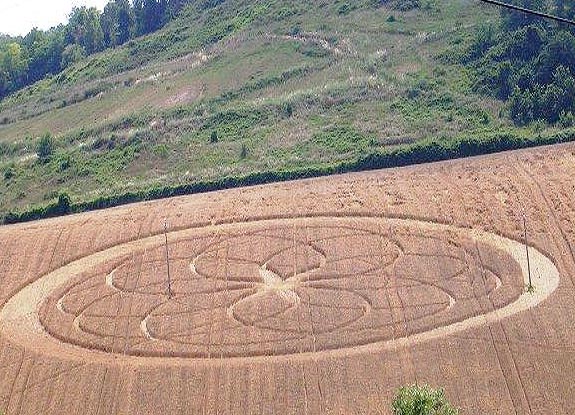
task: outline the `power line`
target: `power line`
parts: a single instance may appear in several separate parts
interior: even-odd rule
[[[499,1],[493,0],[479,0],[479,1],[490,4],[509,9],[541,17],[563,23],[575,26],[575,21],[549,14],[529,9],[511,4],[505,3]]]

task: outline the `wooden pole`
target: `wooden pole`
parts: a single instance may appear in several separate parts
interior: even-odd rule
[[[524,237],[524,241],[526,250],[527,261],[528,275],[528,277],[529,282],[528,289],[530,292],[533,288],[531,276],[530,259],[529,255],[528,238],[527,234],[526,215],[524,211],[523,213]]]
[[[168,220],[164,219],[164,224],[165,246],[166,259],[167,271],[167,289],[168,297],[171,298],[172,296],[171,279],[170,275],[169,254],[168,244],[167,231],[168,226],[167,221]]]

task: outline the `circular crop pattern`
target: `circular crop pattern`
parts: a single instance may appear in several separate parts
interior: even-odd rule
[[[467,231],[419,222],[364,218],[300,218],[222,225],[176,232],[168,235],[169,270],[172,296],[168,296],[168,271],[163,237],[153,237],[133,249],[95,264],[68,278],[45,298],[40,311],[40,323],[50,335],[66,343],[102,351],[138,356],[214,358],[285,355],[351,347],[403,338],[492,312],[517,300],[524,289],[520,265],[504,250],[475,239]]]

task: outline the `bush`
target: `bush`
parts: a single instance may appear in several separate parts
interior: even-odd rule
[[[288,118],[292,117],[293,113],[293,107],[291,103],[286,103],[281,106],[281,111],[282,115],[286,118]]]
[[[51,134],[47,132],[40,139],[37,148],[37,155],[39,160],[44,163],[49,161],[53,154],[54,150],[54,144],[53,139]]]
[[[68,154],[62,154],[57,161],[58,162],[58,166],[59,172],[63,172],[70,168],[72,164],[72,157]]]
[[[210,138],[210,142],[213,143],[217,143],[218,141],[218,137],[217,130],[216,132],[215,130],[211,132]]]
[[[56,204],[55,212],[53,212],[57,214],[60,215],[66,214],[70,212],[71,204],[71,199],[69,195],[65,193],[61,193],[58,197],[57,206]]]
[[[342,3],[338,8],[338,14],[342,15],[346,15],[350,13],[355,7],[350,5],[349,3]]]
[[[458,410],[452,407],[445,397],[443,389],[435,390],[426,385],[421,386],[415,385],[400,388],[392,404],[393,412],[394,415],[458,415]]]
[[[570,111],[571,112],[563,112],[560,114],[559,123],[561,127],[566,128],[572,127],[575,126],[575,115],[574,113]]]
[[[13,178],[16,174],[15,168],[13,165],[9,165],[4,171],[3,175],[5,180],[7,181]]]

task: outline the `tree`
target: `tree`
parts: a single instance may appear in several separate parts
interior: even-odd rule
[[[505,61],[500,63],[497,67],[495,74],[494,80],[496,83],[498,90],[497,97],[503,99],[507,99],[510,95],[512,91],[513,87],[513,69],[512,65],[509,61]]]
[[[65,46],[65,40],[66,30],[64,25],[60,25],[50,30],[46,44],[46,64],[45,68],[48,73],[56,74],[62,70],[61,64],[62,60],[62,56]]]
[[[559,16],[569,19],[575,19],[575,3],[571,0],[555,0],[555,4],[556,12]]]
[[[112,0],[106,5],[102,14],[100,17],[100,21],[104,37],[104,42],[107,47],[112,47],[123,44],[129,40],[132,36],[134,31],[134,13],[128,0]]]
[[[136,23],[137,33],[139,35],[147,34],[162,27],[165,22],[165,16],[167,11],[168,5],[165,0],[134,0],[133,4]]]
[[[496,43],[496,32],[493,24],[482,24],[476,31],[472,42],[469,48],[468,56],[465,59],[466,62],[475,60],[479,58],[484,55],[486,51]]]
[[[80,7],[74,7],[69,17],[69,22],[67,27],[68,31],[67,39],[69,44],[73,43],[82,46],[87,54],[91,54],[102,50],[104,46],[104,33],[100,21],[100,16],[98,11],[95,7],[89,8],[84,6]]]
[[[458,415],[458,410],[452,407],[447,400],[442,389],[435,390],[426,385],[421,386],[415,385],[400,388],[392,404],[393,414],[396,415]]]
[[[47,36],[44,32],[34,28],[25,36],[21,44],[27,48],[29,57],[28,66],[29,64],[28,73],[28,78],[30,82],[34,82],[44,77],[48,70],[47,68]]]
[[[62,54],[61,67],[64,68],[70,66],[84,58],[86,55],[83,47],[77,44],[73,44],[66,46]]]
[[[133,35],[135,28],[135,18],[133,10],[128,0],[115,0],[118,7],[118,31],[117,36],[118,44],[120,45],[128,41]]]
[[[71,200],[70,196],[66,193],[60,193],[58,197],[58,199],[55,210],[56,210],[56,213],[61,214],[66,214],[70,212],[71,204]]]
[[[28,65],[24,50],[20,44],[15,42],[8,43],[2,56],[2,67],[6,73],[9,84],[9,88],[11,91],[19,88],[25,84],[27,76]]]
[[[169,19],[173,19],[182,9],[189,1],[190,0],[169,0],[168,2],[167,0],[166,13],[166,18]]]
[[[113,47],[117,45],[118,23],[118,9],[117,5],[115,1],[110,1],[105,5],[103,12],[100,17],[100,24],[102,29],[103,35],[103,40],[106,47]]]
[[[509,30],[515,30],[522,27],[543,22],[539,17],[522,12],[503,9],[501,13],[505,27]],[[510,3],[528,9],[540,11],[546,11],[546,0],[514,0]]]
[[[33,83],[43,78],[48,74],[57,74],[61,69],[62,55],[64,48],[64,34],[63,25],[45,32],[37,29],[33,29],[26,35],[22,41],[22,45],[27,51],[28,58],[27,83]]]
[[[53,154],[54,150],[54,142],[51,134],[47,131],[40,139],[37,148],[37,155],[39,160],[43,163],[48,162],[51,158]]]
[[[145,22],[143,8],[143,0],[132,0],[134,14],[135,20],[136,35],[140,35],[145,33]]]

